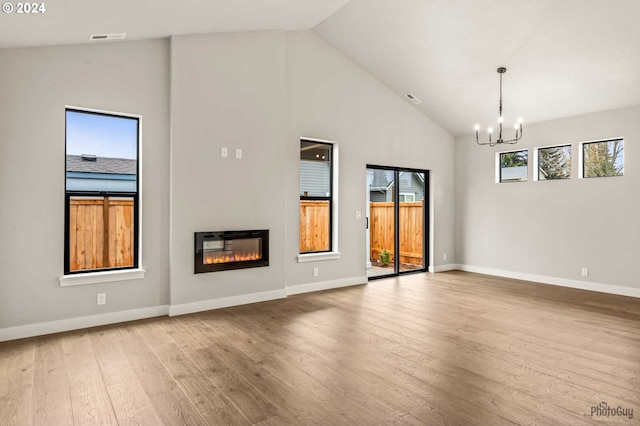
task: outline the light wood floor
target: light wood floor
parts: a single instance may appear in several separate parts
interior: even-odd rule
[[[247,425],[419,424],[488,425],[527,424],[604,424],[637,425],[640,421],[640,300],[459,272],[420,274],[372,282],[368,285],[290,297],[286,299],[171,318],[166,317],[10,342],[0,344],[0,425],[197,425],[214,424]],[[602,403],[634,409],[634,418],[590,417],[591,407]]]

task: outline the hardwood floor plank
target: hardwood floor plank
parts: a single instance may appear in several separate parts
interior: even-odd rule
[[[165,343],[151,348],[171,375],[207,422],[211,424],[219,424],[234,425],[251,423],[236,406],[212,383],[202,373],[176,343]],[[173,321],[168,321],[161,325],[166,326]]]
[[[207,423],[193,404],[180,388],[142,337],[137,333],[135,329],[156,329],[155,322],[167,320],[163,318],[158,318],[149,323],[142,321],[118,328],[119,338],[117,339],[123,352],[126,356],[136,375],[162,422],[166,425],[206,425]],[[162,341],[163,335],[156,333],[155,337]]]
[[[64,354],[60,338],[54,335],[42,337],[36,340],[35,367],[33,383],[34,391],[33,399],[34,403],[34,424],[43,426],[56,425],[73,425],[73,416],[70,393],[68,375],[64,360]]]
[[[162,423],[141,385],[137,380],[117,383],[107,387],[117,418],[119,426],[131,426],[160,425]]]
[[[11,425],[27,425],[32,423],[33,377],[34,372],[35,346],[34,340],[20,340],[0,343],[0,423]]]
[[[175,317],[162,317],[0,344],[0,425],[89,425],[218,425],[420,425],[637,425],[637,418],[592,415],[591,408],[603,403],[640,413],[640,300],[457,271],[434,274],[415,274],[376,281],[365,285],[293,296],[278,300]]]
[[[117,425],[117,420],[106,389],[91,342],[88,330],[63,334],[61,338],[65,356],[64,361],[69,383],[69,388],[75,425]]]

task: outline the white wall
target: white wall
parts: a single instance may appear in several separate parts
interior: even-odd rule
[[[640,201],[637,195],[640,184],[640,152],[638,145],[640,134],[640,106],[524,126],[524,137],[514,148],[529,148],[529,182],[495,184],[495,153],[502,149],[476,146],[474,135],[456,139],[456,227],[458,264],[585,282],[587,289],[591,282],[640,289],[634,266],[640,256],[640,246],[637,241],[640,234]],[[578,179],[578,142],[623,136],[625,141],[624,152],[625,170],[623,177]],[[533,148],[542,146],[572,143],[572,179],[557,181],[533,181]],[[589,267],[589,277],[581,277],[581,267]]]
[[[450,260],[454,258],[454,148],[453,137],[368,73],[312,32],[287,33],[287,93],[289,113],[289,125],[284,159],[291,166],[286,168],[286,251],[287,287],[366,276],[365,265],[366,164],[431,169],[432,207],[434,211],[431,233],[435,236],[435,257],[432,252],[430,266],[443,264],[442,253],[447,252]],[[342,257],[338,260],[304,263],[298,263],[299,237],[298,223],[299,207],[299,140],[301,136],[331,140],[339,143],[339,232],[339,247]],[[319,268],[319,277],[312,277],[313,267]],[[355,210],[362,211],[362,219],[355,219]]]
[[[168,87],[169,53],[167,41],[152,41],[24,49],[0,50],[0,196],[0,328],[163,305],[168,304],[168,248],[169,198],[167,188],[169,181],[168,164]],[[147,270],[146,279],[61,288],[57,279],[63,274],[65,163],[65,105],[69,105],[142,115],[142,158],[144,163],[142,179],[143,241],[143,265]],[[96,295],[99,291],[107,293],[107,305],[96,306]]]
[[[261,292],[284,291],[284,172],[286,165],[281,162],[285,145],[285,32],[270,32],[173,37],[172,42],[171,97],[171,304],[176,305]],[[194,275],[194,231],[242,230],[243,229],[270,229],[270,267],[227,271]],[[243,149],[243,159],[235,159],[236,148]],[[223,146],[228,148],[229,157],[222,158],[220,152]]]
[[[454,257],[454,138],[314,33],[263,32],[188,36],[177,36],[168,41],[124,42],[0,51],[0,291],[0,340],[166,312],[179,313],[275,297],[315,289],[365,281],[366,164],[431,169],[431,232],[435,240],[435,264],[440,265],[443,251]],[[146,279],[60,288],[58,278],[63,274],[64,214],[64,105],[69,105],[142,115],[142,149],[143,267],[147,269]],[[339,219],[341,259],[298,264],[299,137],[303,136],[334,140],[340,144]],[[194,231],[270,228],[270,267],[194,275],[193,269]],[[107,305],[96,307],[96,293],[107,293]],[[229,158],[219,156],[223,145],[229,149]],[[235,148],[243,149],[243,159],[235,159]],[[312,277],[312,267],[320,268],[320,277]],[[356,209],[363,213],[363,219],[354,219]]]

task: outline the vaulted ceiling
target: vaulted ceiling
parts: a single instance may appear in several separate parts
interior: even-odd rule
[[[508,70],[504,77],[505,121],[509,124],[522,117],[529,123],[640,104],[640,0],[292,0],[89,0],[45,1],[46,13],[36,15],[0,14],[0,48],[86,43],[90,34],[127,33],[127,41],[184,34],[269,30],[313,30],[400,95],[410,92],[423,102],[417,108],[455,135],[470,134],[475,123],[485,127],[496,124],[498,104],[498,66],[506,66]]]

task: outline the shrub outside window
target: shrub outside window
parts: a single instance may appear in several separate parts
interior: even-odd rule
[[[528,150],[521,150],[517,151],[499,153],[499,182],[520,182],[527,181],[528,175]]]

